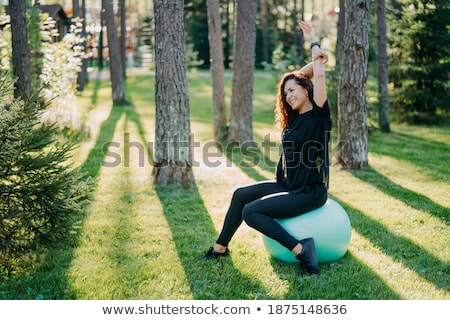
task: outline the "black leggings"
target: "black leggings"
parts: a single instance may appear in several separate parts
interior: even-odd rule
[[[325,188],[319,188],[310,192],[305,192],[295,193],[289,192],[285,183],[280,183],[269,181],[252,184],[236,189],[233,195],[230,206],[227,212],[222,230],[216,242],[224,246],[228,245],[236,231],[241,224],[243,220],[251,227],[259,231],[265,235],[275,240],[291,251],[298,244],[300,239],[296,239],[283,228],[275,219],[291,218],[302,214],[322,206],[327,201],[327,193]]]

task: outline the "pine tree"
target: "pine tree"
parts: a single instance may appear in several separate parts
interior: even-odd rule
[[[390,80],[394,83],[395,91],[391,102],[398,114],[404,115],[413,114],[416,121],[423,121],[422,116],[427,115],[434,115],[438,109],[448,111],[450,99],[448,85],[450,70],[450,35],[448,27],[450,23],[450,5],[448,1],[438,0],[423,1],[411,0],[400,1],[391,13],[393,17],[391,27],[390,39],[391,43],[391,61],[389,75]]]
[[[68,164],[72,150],[75,146],[74,142],[59,143],[55,138],[57,131],[57,126],[40,123],[39,118],[42,111],[47,107],[47,103],[40,97],[39,92],[33,93],[28,100],[24,101],[19,98],[13,98],[14,82],[8,73],[2,72],[0,76],[0,264],[8,265],[8,261],[38,248],[47,246],[67,238],[71,233],[70,227],[75,218],[79,215],[90,194],[91,180],[84,177],[78,168],[73,168]]]

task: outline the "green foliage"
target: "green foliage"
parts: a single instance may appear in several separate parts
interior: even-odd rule
[[[39,90],[40,86],[39,74],[43,64],[41,49],[41,44],[42,38],[40,29],[41,19],[41,12],[39,8],[33,5],[28,12],[28,41],[30,52],[30,67],[32,79],[32,86],[33,90]]]
[[[198,67],[204,64],[204,62],[203,60],[199,60],[198,55],[200,54],[196,51],[194,51],[194,47],[193,43],[190,43],[186,44],[186,63],[188,68],[193,68]]]
[[[290,50],[286,51],[282,43],[280,43],[275,49],[272,53],[271,63],[263,62],[261,63],[265,69],[273,72],[276,79],[278,79],[283,73],[301,68],[302,67],[298,64],[299,58],[298,54],[295,48],[295,46],[291,46]]]
[[[90,180],[83,177],[78,169],[73,169],[68,163],[71,152],[75,146],[73,142],[58,143],[55,139],[55,134],[57,130],[56,126],[40,123],[39,117],[47,105],[37,91],[27,102],[12,98],[13,81],[7,72],[1,72],[0,77],[0,264],[7,265],[17,257],[30,251],[39,249],[43,246],[48,246],[71,236],[71,227],[74,217],[82,208],[89,196]]]
[[[391,101],[395,113],[407,116],[413,114],[417,121],[422,114],[433,115],[439,110],[446,112],[450,111],[449,79],[450,67],[450,31],[448,27],[450,23],[450,4],[446,1],[437,0],[429,1],[405,0],[402,4],[402,11],[393,11],[389,14],[394,18],[388,20],[392,22],[392,31],[390,35],[391,58],[389,74],[389,78],[394,84],[394,89]]]
[[[196,53],[195,61],[199,63],[195,66],[202,67],[209,67],[209,45],[207,27],[208,29],[207,20],[207,13],[206,0],[191,0],[189,1],[185,1],[184,9],[186,36],[186,43],[191,44],[191,45],[187,47],[188,51]],[[188,59],[192,57],[188,57]]]

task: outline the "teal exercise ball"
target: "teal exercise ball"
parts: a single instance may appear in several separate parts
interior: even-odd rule
[[[329,197],[325,204],[321,207],[296,217],[277,220],[289,233],[299,240],[310,237],[314,238],[317,256],[319,263],[325,263],[339,260],[344,256],[348,249],[351,237],[351,224],[348,215],[344,209],[339,203]],[[263,236],[264,246],[271,256],[280,260],[293,263],[298,262],[292,252],[274,240],[264,235]]]

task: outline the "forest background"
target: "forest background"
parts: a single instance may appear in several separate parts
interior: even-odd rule
[[[433,124],[443,120],[443,114],[448,114],[449,102],[448,86],[449,62],[448,7],[443,0],[423,1],[387,0],[386,5],[386,18],[387,49],[389,69],[389,108],[394,120]],[[313,21],[323,47],[329,50],[331,57],[328,67],[331,72],[337,64],[334,59],[337,53],[336,46],[343,39],[338,39],[338,25],[339,9],[343,4],[342,0],[301,1],[285,0],[264,0],[259,2],[256,25],[255,69],[277,70],[296,69],[309,60],[304,51],[301,31],[295,26],[300,19]],[[154,68],[154,60],[147,54],[154,51],[154,17],[152,1],[124,0],[126,9],[127,50],[134,53],[134,57],[129,56],[129,65]],[[186,60],[188,67],[208,70],[211,61],[209,48],[208,33],[207,0],[185,0],[184,5],[184,17],[186,36]],[[226,69],[231,69],[233,61],[234,0],[220,1],[223,36],[224,64]],[[95,51],[90,51],[92,61],[96,61],[102,67],[103,60],[98,49],[98,35],[101,28],[101,1],[85,0],[86,8],[86,22],[88,29],[88,42],[94,40]],[[377,2],[372,2],[371,9],[369,58],[369,75],[377,77],[377,38],[380,34],[377,30]],[[64,8],[72,8],[72,0],[42,0],[41,4],[60,4]],[[119,1],[113,1],[117,13]],[[370,117],[376,122],[377,111]]]

